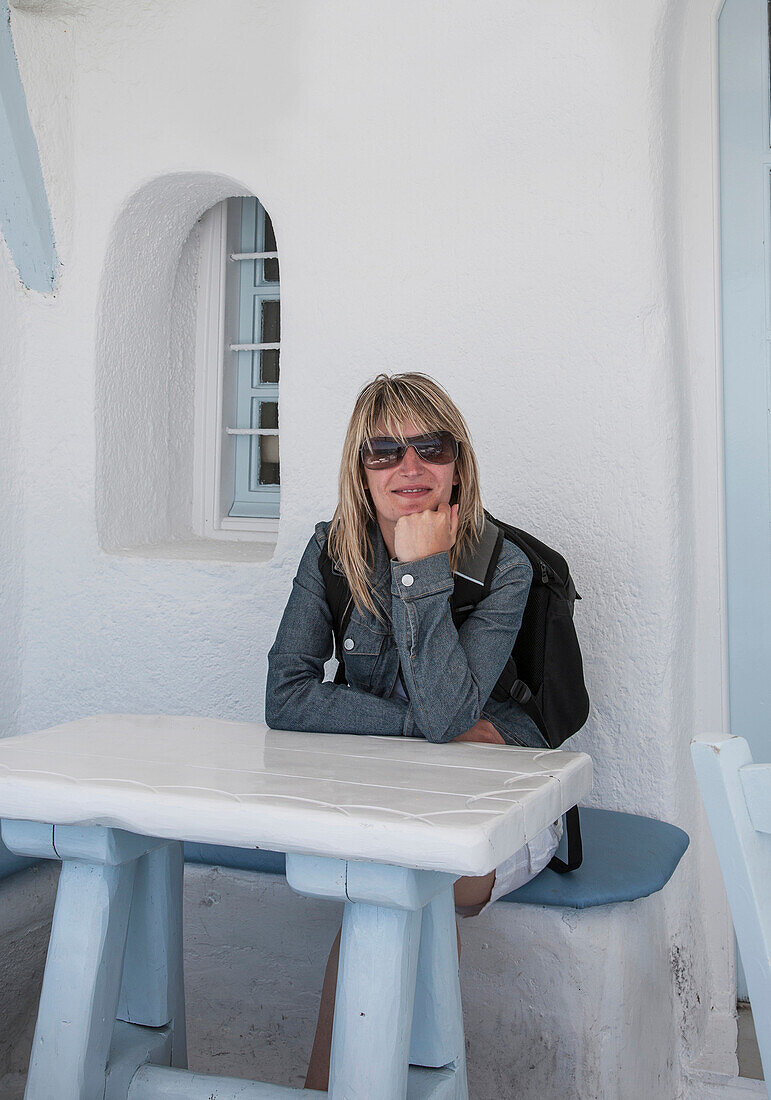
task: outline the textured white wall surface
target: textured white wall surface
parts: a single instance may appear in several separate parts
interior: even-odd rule
[[[19,367],[22,355],[21,330],[24,294],[4,241],[0,241],[0,381],[0,407],[2,411],[3,428],[0,433],[0,621],[3,625],[0,635],[0,722],[4,734],[17,731],[16,724],[21,692],[22,664],[21,637],[21,615],[23,592],[22,504],[21,493],[22,468],[19,439],[21,377]]]
[[[14,39],[52,208],[61,271],[55,296],[44,304],[20,295],[6,251],[0,252],[0,398],[9,430],[0,444],[2,612],[12,626],[1,641],[0,714],[5,734],[104,711],[192,713],[237,719],[262,719],[266,659],[299,556],[316,520],[331,516],[342,433],[357,389],[378,370],[424,369],[444,383],[466,414],[478,446],[486,505],[564,551],[584,600],[576,609],[594,712],[573,745],[593,754],[596,778],[593,803],[674,820],[695,839],[665,906],[684,1057],[693,1062],[706,1044],[728,1066],[732,1040],[732,950],[724,900],[698,805],[687,745],[696,730],[721,728],[723,720],[719,414],[714,279],[714,5],[707,0],[531,3],[304,0],[196,0],[54,0],[13,10]],[[184,247],[200,214],[223,196],[256,193],[273,217],[282,261],[282,519],[272,560],[225,560],[231,549],[194,540],[189,529],[194,238]]]

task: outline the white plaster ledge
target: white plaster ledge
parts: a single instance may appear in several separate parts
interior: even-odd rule
[[[105,553],[111,556],[119,556],[161,560],[195,561],[250,562],[262,563],[271,561],[274,555],[276,543],[272,541],[196,539],[188,540],[173,540],[144,544],[136,547],[114,548],[103,548]]]
[[[9,0],[9,7],[15,10],[53,16],[67,11],[81,13],[89,7],[96,7],[94,3],[87,0]],[[5,1100],[5,1093],[0,1090],[0,1095]]]

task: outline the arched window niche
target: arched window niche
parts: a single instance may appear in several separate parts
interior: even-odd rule
[[[278,533],[278,262],[272,222],[253,194],[231,177],[205,173],[180,173],[152,180],[133,195],[118,215],[108,246],[99,297],[96,356],[96,506],[99,543],[105,551],[154,557],[270,560]]]

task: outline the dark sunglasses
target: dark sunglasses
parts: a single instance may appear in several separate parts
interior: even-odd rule
[[[369,469],[386,469],[398,465],[405,457],[408,447],[412,446],[422,460],[430,463],[444,465],[454,461],[458,458],[459,443],[449,431],[440,431],[408,438],[404,442],[390,437],[382,437],[366,440],[361,447],[361,457],[363,465]]]

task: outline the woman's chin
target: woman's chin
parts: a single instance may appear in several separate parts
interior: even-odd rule
[[[428,509],[436,509],[435,498],[433,493],[426,493],[413,496],[400,496],[395,494],[395,499],[401,514],[410,514],[424,511]]]

